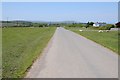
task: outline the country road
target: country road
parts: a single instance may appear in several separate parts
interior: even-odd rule
[[[26,76],[26,78],[118,78],[118,56],[117,54],[102,46],[77,34],[65,29],[60,27],[59,29],[58,27],[52,39],[48,45],[47,49],[44,51],[40,57],[41,58],[38,58],[29,71]]]

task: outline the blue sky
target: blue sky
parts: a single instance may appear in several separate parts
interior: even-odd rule
[[[92,21],[97,22],[101,22],[114,23],[118,21],[118,3],[116,2],[3,2],[2,5],[2,11],[3,15],[2,16],[3,20],[7,20],[7,16],[9,20],[24,20],[41,21],[72,21],[85,22]]]

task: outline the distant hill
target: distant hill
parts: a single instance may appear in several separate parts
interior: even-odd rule
[[[54,22],[50,21],[27,21],[19,20],[15,20],[13,21],[0,21],[0,27],[25,27],[36,26],[40,26],[41,23],[41,25],[46,24],[47,26],[47,24],[51,25],[49,24],[53,25],[55,25],[58,24],[56,25],[63,24],[68,24],[79,23],[81,22],[71,21],[58,21]],[[84,24],[86,23],[81,23]]]
[[[40,23],[53,24],[58,24],[63,23],[67,24],[78,23],[74,21],[31,21],[34,23]]]
[[[14,21],[0,21],[0,24],[3,24],[1,25],[0,26],[4,27],[9,26],[9,27],[22,26],[29,26],[33,23],[32,22],[26,21],[21,21],[17,20],[19,21],[16,20]]]

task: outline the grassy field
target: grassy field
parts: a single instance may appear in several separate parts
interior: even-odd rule
[[[2,36],[3,43],[2,47],[3,53],[2,51],[3,62],[2,60],[3,64],[2,66],[3,68],[3,78],[13,78],[22,77],[24,76],[27,69],[31,66],[33,62],[40,54],[46,46],[48,42],[53,35],[55,31],[56,28],[54,27],[50,27],[52,28],[3,28],[2,33],[3,38]]]
[[[72,28],[67,27],[66,29],[68,29],[83,36],[98,43],[108,48],[117,53],[118,53],[118,31],[113,31],[100,33],[97,31],[84,31],[80,32],[79,30],[83,28],[74,28],[70,27]],[[119,41],[120,39],[120,33],[119,35]],[[82,29],[85,30],[87,29]],[[120,43],[119,44],[120,46]]]
[[[0,80],[2,77],[2,28],[0,28]]]

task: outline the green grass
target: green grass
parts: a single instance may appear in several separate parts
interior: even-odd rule
[[[56,28],[54,27],[50,27],[52,28],[3,28],[2,33],[3,38],[2,36],[3,43],[2,47],[3,53],[2,51],[3,62],[2,60],[3,64],[3,78],[11,78],[24,77],[26,70],[31,66],[33,62],[40,54],[46,46],[48,42],[53,35],[55,31]]]
[[[100,33],[97,31],[85,31],[81,32],[78,30],[83,28],[71,28],[67,27],[66,29],[68,29],[83,36],[91,40],[95,41],[95,42],[100,44],[108,48],[117,53],[118,53],[118,31],[113,31]],[[119,36],[119,41],[120,39],[120,34]]]
[[[2,28],[0,28],[0,80],[2,77]]]

